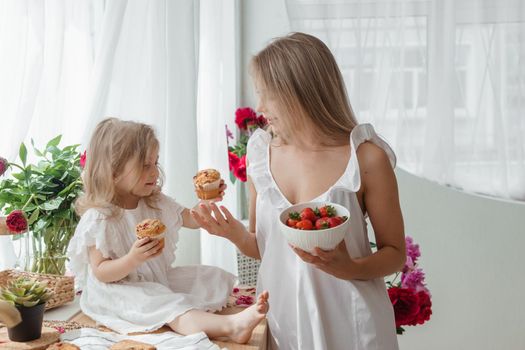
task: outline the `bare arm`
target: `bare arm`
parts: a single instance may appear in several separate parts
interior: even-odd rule
[[[162,253],[158,240],[150,240],[148,237],[140,240],[138,239],[127,254],[121,258],[115,259],[104,258],[101,252],[94,246],[89,247],[89,255],[90,265],[96,278],[102,282],[109,283],[119,281],[127,276],[141,265],[144,261],[157,256]]]
[[[404,265],[406,258],[405,248],[404,225],[400,205],[396,177],[385,152],[373,144],[365,143],[358,150],[358,157],[361,169],[362,189],[362,200],[368,214],[375,233],[377,252],[367,257],[354,259],[355,264],[351,275],[356,279],[369,279],[386,276],[401,270]]]
[[[255,233],[255,213],[256,193],[255,188],[250,178],[248,176],[248,186],[250,190],[250,207],[249,211],[250,219],[249,230],[238,220],[233,217],[226,207],[222,206],[219,209],[215,203],[209,203],[207,206],[204,202],[199,205],[199,210],[192,210],[191,214],[196,222],[210,233],[219,236],[226,238],[236,245],[243,254],[256,259],[261,259],[257,245]]]

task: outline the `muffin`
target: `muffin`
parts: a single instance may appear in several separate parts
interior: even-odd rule
[[[198,172],[193,178],[196,193],[199,198],[205,200],[214,199],[220,195],[220,191],[221,175],[217,170],[213,169],[206,169]]]
[[[124,340],[119,342],[118,342],[113,345],[108,349],[110,350],[156,350],[156,347],[152,345],[132,340]]]
[[[53,344],[48,347],[47,346],[47,350],[79,350],[81,349],[77,346],[73,344],[65,342],[59,342]]]
[[[136,235],[138,239],[143,239],[141,238],[149,237],[153,239],[158,239],[160,242],[160,248],[163,248],[165,244],[164,234],[166,227],[160,220],[156,219],[146,219],[136,225]]]

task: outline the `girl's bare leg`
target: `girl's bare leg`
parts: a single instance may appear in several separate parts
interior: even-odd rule
[[[228,315],[220,315],[198,310],[191,310],[187,312],[168,324],[175,332],[185,335],[191,334],[203,331],[212,339],[223,337],[228,337],[233,341],[239,343],[245,343],[249,340],[254,329],[257,325],[265,316],[268,310],[268,292],[265,291],[259,295],[255,304],[236,314]]]

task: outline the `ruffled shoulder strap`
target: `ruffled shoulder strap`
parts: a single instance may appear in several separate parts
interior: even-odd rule
[[[344,175],[341,179],[340,186],[349,189],[354,192],[357,192],[360,188],[361,184],[360,171],[357,155],[357,148],[363,143],[368,141],[373,143],[383,149],[386,153],[390,161],[392,167],[395,168],[396,162],[396,157],[392,149],[385,140],[378,135],[371,124],[358,124],[352,131],[350,135],[351,153],[350,160]]]
[[[102,254],[106,258],[110,258],[110,248],[107,239],[107,221],[106,216],[97,210],[92,208],[86,211],[82,216],[77,226],[74,234],[68,246],[68,257],[70,260],[69,267],[74,274],[76,279],[77,285],[82,288],[85,284],[89,262],[88,250],[90,246],[95,246]]]
[[[262,129],[258,129],[250,136],[247,146],[247,157],[248,163],[247,174],[253,182],[257,192],[260,193],[267,189],[271,186],[271,178],[268,167],[269,145],[272,139],[270,133]]]

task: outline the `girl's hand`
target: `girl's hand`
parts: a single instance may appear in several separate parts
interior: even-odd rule
[[[290,245],[296,254],[304,261],[331,275],[340,279],[348,280],[353,279],[353,272],[356,268],[356,264],[348,253],[344,239],[334,250],[328,251],[324,251],[317,247],[316,247],[312,253],[309,253],[299,248]]]
[[[194,220],[198,223],[200,227],[206,230],[211,234],[226,238],[237,244],[239,240],[245,233],[246,229],[240,221],[236,220],[226,207],[222,206],[221,205],[220,210],[214,202],[204,203],[206,202],[201,202],[198,206],[191,210],[191,214]]]
[[[147,260],[156,257],[161,254],[163,250],[160,244],[160,241],[156,239],[152,239],[148,237],[146,237],[135,241],[127,255],[132,262],[134,266],[138,267]]]

